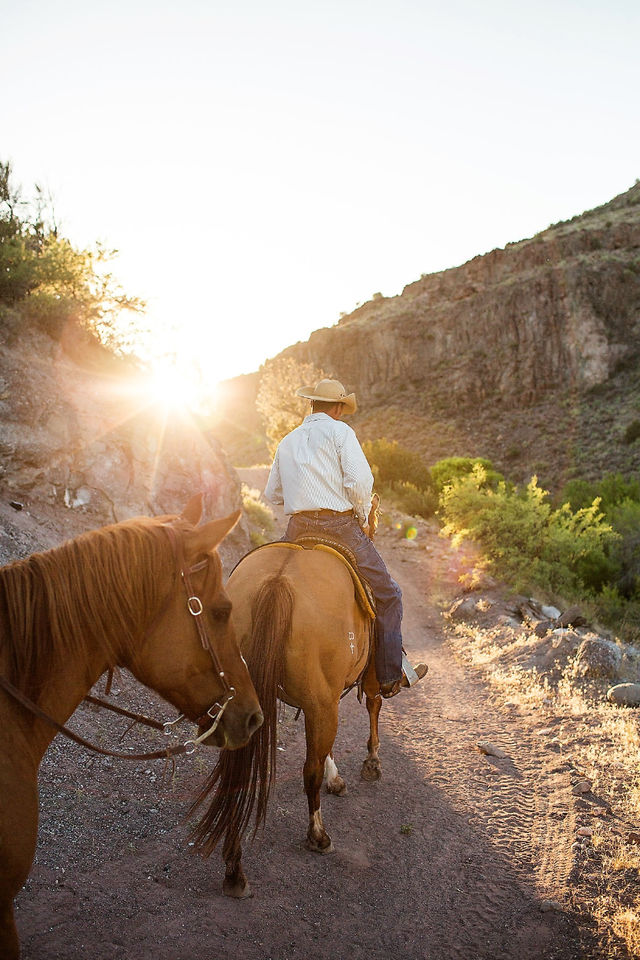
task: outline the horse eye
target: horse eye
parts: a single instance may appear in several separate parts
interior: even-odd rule
[[[232,604],[229,601],[217,604],[211,608],[210,612],[213,619],[217,621],[224,622],[228,620],[230,616],[232,608]]]

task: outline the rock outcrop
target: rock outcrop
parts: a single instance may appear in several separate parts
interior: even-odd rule
[[[308,341],[287,351],[326,370],[339,370],[345,383],[356,385],[365,403],[385,402],[400,390],[447,396],[450,402],[470,407],[487,401],[530,405],[561,384],[566,391],[586,391],[608,380],[620,366],[632,364],[640,358],[640,182],[620,198],[568,222],[554,225],[535,237],[477,257],[462,266],[427,276],[407,286],[399,297],[374,299],[339,321],[338,326],[314,332]]]

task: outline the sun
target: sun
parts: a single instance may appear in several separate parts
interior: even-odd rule
[[[201,378],[196,367],[190,369],[181,364],[174,358],[159,358],[152,361],[150,371],[145,380],[144,390],[150,404],[167,412],[185,410],[196,411],[202,404],[202,385]]]

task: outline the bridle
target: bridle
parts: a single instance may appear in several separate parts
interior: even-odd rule
[[[124,759],[168,759],[181,754],[191,755],[200,744],[214,733],[229,703],[234,699],[235,689],[228,681],[209,637],[205,624],[201,618],[204,611],[203,603],[192,586],[191,575],[203,569],[209,561],[205,559],[190,567],[186,565],[182,542],[173,526],[175,520],[162,525],[169,538],[179,574],[185,588],[187,609],[194,619],[198,635],[204,649],[208,651],[224,689],[222,703],[215,701],[197,722],[203,727],[207,717],[212,720],[212,724],[204,733],[181,744],[156,751],[136,754],[113,751],[96,746],[50,716],[0,673],[0,687],[13,698],[38,718],[43,720],[73,741],[99,754]],[[84,699],[157,729],[162,729],[165,735],[170,735],[175,725],[186,717],[183,713],[173,720],[161,722],[125,710],[98,698],[87,695]],[[170,598],[155,619],[154,624],[166,609]]]
[[[190,567],[186,566],[182,541],[176,532],[172,522],[162,525],[169,538],[187,597],[187,608],[194,620],[203,649],[207,650],[212,660],[215,669],[223,685],[222,703],[216,701],[200,719],[200,725],[205,725],[201,722],[207,716],[213,721],[211,727],[201,735],[188,743],[193,743],[193,750],[215,731],[228,705],[235,697],[235,688],[229,684],[214,647],[211,642],[202,616],[204,609],[202,602],[194,590],[190,575],[202,569],[210,562],[206,559]],[[174,720],[163,724],[165,734],[169,734],[172,727],[185,717],[183,713]]]

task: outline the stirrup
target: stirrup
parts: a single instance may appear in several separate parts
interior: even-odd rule
[[[428,666],[422,663],[418,664],[416,670],[411,664],[403,650],[402,659],[402,666],[403,676],[401,681],[402,686],[411,687],[424,677],[428,671]]]

